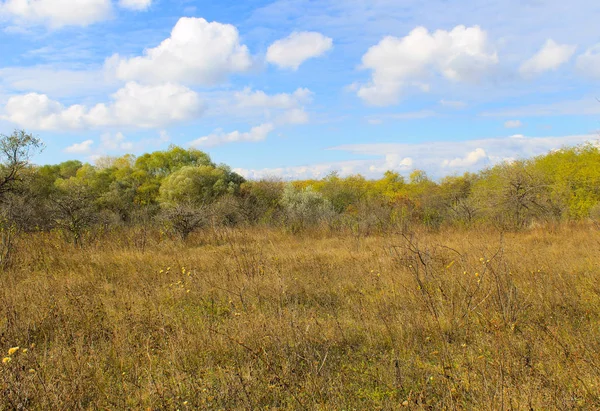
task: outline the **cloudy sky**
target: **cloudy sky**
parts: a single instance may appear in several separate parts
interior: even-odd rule
[[[248,177],[275,175],[287,178],[321,177],[332,171],[376,177],[389,168],[405,174],[418,167],[437,177],[479,169],[502,161],[538,155],[562,146],[597,140],[600,127],[600,2],[593,0],[488,0],[459,1],[437,0],[203,0],[0,0],[0,133],[7,134],[18,128],[32,132],[46,141],[46,151],[35,159],[37,163],[55,163],[73,158],[92,162],[100,155],[138,154],[166,148],[171,144],[201,149]]]

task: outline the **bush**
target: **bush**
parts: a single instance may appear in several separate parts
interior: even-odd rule
[[[285,188],[280,202],[284,210],[286,224],[292,231],[296,231],[325,222],[330,222],[335,215],[334,210],[330,202],[319,193],[315,192],[311,187],[299,190],[294,188],[291,184]]]

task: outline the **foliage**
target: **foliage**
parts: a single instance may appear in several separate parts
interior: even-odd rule
[[[596,219],[600,208],[600,148],[590,144],[558,150],[532,159],[501,163],[476,173],[453,175],[436,182],[421,170],[413,170],[407,178],[393,171],[388,171],[379,179],[368,179],[360,175],[341,176],[334,172],[321,179],[294,181],[288,184],[280,180],[270,179],[247,181],[225,165],[217,165],[202,151],[171,146],[168,150],[145,154],[137,158],[131,155],[100,158],[95,166],[77,161],[68,161],[57,165],[31,166],[28,162],[31,154],[41,147],[40,141],[24,132],[16,132],[10,137],[3,137],[4,163],[0,171],[4,172],[4,199],[2,207],[22,208],[22,213],[10,221],[21,230],[49,230],[64,225],[64,218],[57,219],[57,199],[63,202],[71,189],[83,209],[102,218],[90,218],[87,225],[136,226],[134,215],[139,208],[166,210],[180,205],[189,212],[192,207],[206,215],[198,225],[227,226],[254,224],[286,227],[296,232],[325,223],[331,228],[349,230],[358,235],[407,229],[418,224],[437,231],[445,225],[467,227],[478,225],[491,225],[503,230],[520,230],[539,222]],[[71,188],[59,187],[69,181]]]
[[[314,191],[310,186],[303,189],[298,189],[290,184],[285,187],[280,201],[285,213],[286,225],[294,231],[318,224],[330,220],[334,213],[334,209],[330,201],[321,194]]]
[[[20,179],[20,173],[28,166],[30,158],[34,153],[43,149],[43,144],[40,139],[23,131],[16,131],[9,136],[0,134],[0,196],[14,189],[14,184]]]
[[[215,167],[208,165],[201,166],[185,166],[169,175],[162,183],[160,189],[160,198],[161,202],[168,204],[190,203],[195,204],[208,204],[213,202],[225,194],[237,194],[243,179],[228,168],[224,166]]]

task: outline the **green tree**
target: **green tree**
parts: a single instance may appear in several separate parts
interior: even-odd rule
[[[134,171],[132,176],[137,180],[136,189],[136,202],[140,204],[154,204],[158,199],[161,185],[163,180],[168,176],[184,167],[198,167],[203,166],[216,167],[207,154],[199,150],[193,149],[186,150],[180,147],[172,146],[167,150],[145,154],[137,158],[133,167]]]
[[[506,228],[521,228],[537,218],[543,218],[554,217],[556,208],[553,203],[550,194],[551,186],[545,175],[534,168],[531,161],[516,161],[512,163],[503,163],[482,172],[481,177],[473,186],[473,195],[475,201],[492,221]]]
[[[200,166],[186,166],[174,172],[164,179],[160,187],[160,197],[161,203],[169,205],[187,203],[200,205],[203,204],[209,204],[226,194],[236,194],[239,192],[240,184],[244,181],[242,177],[233,172],[227,167],[223,166],[215,167],[208,165]]]
[[[10,136],[0,134],[0,197],[6,193],[14,189],[15,183],[19,181],[22,171],[28,167],[31,156],[43,149],[43,144],[40,139],[22,130],[13,132]]]

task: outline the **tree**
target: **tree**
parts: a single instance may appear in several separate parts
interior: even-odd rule
[[[296,189],[290,183],[284,190],[281,200],[280,200],[285,212],[287,225],[294,231],[297,231],[311,225],[314,225],[330,219],[334,216],[335,212],[330,201],[326,199],[323,195],[314,191],[310,186],[304,189]]]
[[[40,139],[29,134],[22,130],[13,132],[10,136],[0,134],[0,198],[6,193],[14,189],[14,184],[19,181],[21,172],[28,166],[31,156],[43,149],[43,144]]]
[[[481,178],[473,185],[473,196],[476,203],[486,210],[488,215],[495,223],[507,228],[522,228],[536,218],[555,217],[557,212],[550,195],[550,184],[545,175],[532,167],[532,161],[517,161],[510,163],[502,163],[481,173]]]
[[[76,177],[66,180],[58,179],[55,184],[56,189],[51,196],[52,209],[55,223],[58,227],[68,231],[71,235],[75,245],[82,245],[83,235],[98,219],[98,211],[96,201],[96,194],[92,188],[82,180]]]
[[[152,153],[141,155],[135,162],[135,168],[146,172],[153,177],[164,177],[186,166],[210,166],[215,167],[208,154],[196,149],[190,149],[186,150],[177,146],[172,146],[166,151],[159,151]]]
[[[42,150],[43,146],[41,140],[23,131],[15,131],[9,137],[0,133],[0,200],[1,204],[0,213],[0,268],[6,268],[9,264],[14,251],[16,235],[20,228],[13,217],[27,214],[25,207],[18,212],[17,205],[22,198],[13,196],[17,183],[21,181],[22,175],[29,165],[32,155]],[[19,205],[26,205],[22,201]]]
[[[183,202],[164,207],[162,211],[162,216],[167,226],[173,230],[176,234],[180,236],[182,240],[186,240],[189,235],[190,234],[197,229],[207,225],[209,221],[209,213],[206,206]]]
[[[136,188],[136,203],[145,205],[154,204],[157,202],[161,185],[164,179],[184,167],[193,167],[208,166],[214,168],[215,164],[211,160],[209,155],[199,150],[193,149],[186,150],[180,147],[172,146],[166,151],[159,151],[143,155],[135,160],[132,177],[137,180]]]
[[[449,215],[447,216],[452,221],[457,221],[468,225],[472,223],[476,218],[478,211],[477,207],[471,196],[472,186],[477,179],[476,174],[466,173],[461,176],[450,176],[443,178],[439,186],[440,196],[440,200],[447,211]]]
[[[242,210],[246,220],[250,222],[272,222],[277,216],[278,212],[281,208],[280,203],[280,199],[286,184],[282,180],[273,178],[268,178],[257,181],[247,181],[241,185],[240,192],[243,201]]]
[[[238,194],[241,183],[244,181],[242,177],[232,172],[229,168],[224,166],[214,167],[207,165],[201,166],[187,166],[182,168],[168,176],[163,182],[160,188],[160,197],[161,203],[168,205],[187,203],[199,205],[209,204],[226,194]]]

